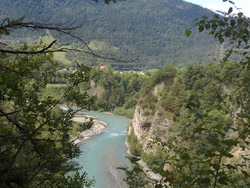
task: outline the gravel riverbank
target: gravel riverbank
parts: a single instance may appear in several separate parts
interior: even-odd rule
[[[104,129],[108,126],[107,125],[105,122],[95,119],[95,117],[84,115],[76,115],[73,119],[72,117],[72,121],[78,123],[83,123],[88,122],[92,117],[94,120],[94,125],[89,129],[80,133],[79,138],[78,138],[74,140],[74,144],[77,144],[90,138],[93,136],[97,135],[102,133],[103,129]]]

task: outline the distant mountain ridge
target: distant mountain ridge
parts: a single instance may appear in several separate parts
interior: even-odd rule
[[[220,52],[215,51],[221,47],[215,43],[213,39],[205,34],[198,34],[195,32],[190,38],[186,38],[185,33],[185,29],[191,29],[195,27],[194,19],[205,15],[212,16],[212,12],[199,6],[180,0],[159,0],[155,1],[149,0],[129,0],[107,5],[102,2],[97,3],[91,0],[86,0],[82,1],[76,0],[17,0],[0,0],[0,19],[7,17],[16,18],[25,15],[27,20],[48,23],[58,23],[66,25],[78,25],[83,22],[83,26],[74,33],[82,38],[96,51],[101,51],[106,54],[113,54],[124,57],[139,57],[139,61],[131,64],[113,64],[113,67],[119,69],[130,69],[159,68],[169,63],[174,64],[179,66],[189,64],[199,64],[209,61]],[[52,33],[52,35],[64,44],[69,45],[79,46],[78,42],[71,38]],[[83,57],[79,57],[74,54],[68,54],[67,57],[71,60],[75,58],[81,61],[87,61]]]

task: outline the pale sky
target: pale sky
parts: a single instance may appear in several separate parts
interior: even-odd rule
[[[232,4],[225,2],[223,4],[223,0],[185,0],[185,1],[200,5],[206,8],[208,8],[212,10],[221,10],[225,12],[227,12],[230,6],[231,8]],[[238,8],[242,8],[241,11],[242,12],[247,16],[250,17],[250,0],[232,0],[236,5]],[[235,13],[237,13],[236,11]]]

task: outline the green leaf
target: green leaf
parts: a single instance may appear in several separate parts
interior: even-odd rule
[[[223,78],[223,80],[230,80],[232,77],[233,76],[229,73],[226,73]]]
[[[211,182],[210,178],[205,178],[201,180],[201,183],[204,184],[209,184]]]
[[[233,9],[231,6],[228,11],[228,14],[232,13]]]
[[[243,15],[242,11],[241,13],[240,11],[238,14],[239,17],[242,17]]]
[[[244,175],[244,176],[249,178],[250,177],[249,173],[245,172],[247,171],[242,170],[241,171]]]
[[[199,29],[199,32],[203,32],[204,30],[204,26],[201,26],[197,29]]]
[[[199,118],[203,118],[206,117],[206,114],[203,113],[199,111],[194,111],[194,112]]]
[[[238,25],[242,25],[244,21],[243,19],[238,19],[237,22]]]
[[[185,175],[183,177],[184,182],[192,182],[193,178],[193,177]]]
[[[233,28],[235,26],[236,22],[233,18],[230,22],[230,24]]]
[[[188,153],[183,153],[182,155],[181,153],[181,158],[185,160],[191,159],[190,158],[190,157]]]
[[[133,164],[137,163],[140,159],[136,157],[129,156],[125,157]]]
[[[223,177],[219,178],[218,182],[221,184],[226,185],[228,184],[228,178],[226,177]]]
[[[194,131],[194,133],[202,133],[200,132],[207,130],[204,128],[195,128]]]
[[[192,31],[188,30],[186,30],[185,33],[188,38],[192,33]]]
[[[224,38],[220,37],[222,38],[219,38],[219,40],[221,44],[224,43]]]
[[[232,169],[236,170],[237,168],[234,166],[230,165],[226,165],[226,166],[228,169]]]
[[[235,146],[239,143],[238,142],[232,139],[227,139],[229,140],[224,140],[223,143],[228,146]]]

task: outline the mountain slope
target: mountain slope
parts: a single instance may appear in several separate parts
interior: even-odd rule
[[[155,1],[147,0],[129,0],[109,5],[107,5],[102,2],[96,3],[90,0],[86,1],[70,0],[52,0],[48,1],[44,0],[35,1],[31,0],[2,0],[0,3],[1,19],[8,17],[16,18],[26,15],[26,20],[38,21],[48,23],[57,23],[65,25],[78,25],[83,22],[83,26],[74,33],[87,41],[94,50],[108,54],[110,53],[125,57],[135,57],[139,56],[138,62],[124,65],[120,64],[114,66],[121,69],[159,68],[168,63],[177,65],[194,64],[198,64],[208,61],[217,54],[216,49],[219,48],[212,39],[204,34],[198,34],[195,32],[190,38],[186,38],[184,31],[188,28],[194,28],[194,24],[193,20],[204,15],[212,16],[212,12],[199,6],[179,0],[159,0]],[[77,45],[78,41],[75,41],[71,38],[52,33],[53,36],[61,41],[61,43],[68,45]],[[78,60],[86,61],[87,60],[77,54],[68,54],[68,58],[73,59],[77,56]],[[22,36],[20,31],[16,36]]]

